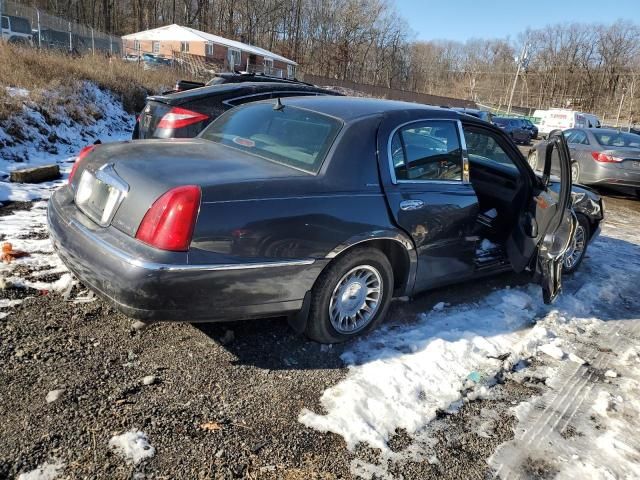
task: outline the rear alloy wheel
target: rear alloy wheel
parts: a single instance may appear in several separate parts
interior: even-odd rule
[[[322,343],[336,343],[348,340],[373,329],[383,318],[388,308],[393,292],[393,270],[386,256],[380,250],[367,248],[357,248],[339,258],[322,273],[312,291],[312,297],[307,325],[305,332],[308,337]]]
[[[580,172],[580,167],[578,163],[576,162],[572,162],[571,165],[571,178],[572,184],[575,184],[579,182]]]
[[[586,253],[590,234],[590,227],[587,219],[582,215],[577,215],[578,223],[573,241],[572,242],[564,256],[563,267],[563,273],[570,274],[574,273],[582,262]]]
[[[527,160],[529,164],[534,171],[536,171],[538,162],[538,155],[536,150],[534,150],[529,153]]]

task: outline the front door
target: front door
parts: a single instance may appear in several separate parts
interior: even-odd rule
[[[507,252],[512,265],[516,271],[521,271],[530,265],[535,255],[535,270],[540,277],[545,303],[550,303],[555,299],[561,288],[561,280],[563,257],[573,237],[576,227],[576,218],[569,206],[571,190],[570,152],[564,135],[556,135],[549,139],[545,147],[543,174],[541,179],[534,175],[530,176],[533,181],[528,205],[520,212],[518,220],[514,226],[507,242]],[[549,188],[552,159],[557,151],[558,171],[560,179],[560,190],[557,194]]]
[[[378,149],[382,181],[392,214],[398,225],[411,236],[416,246],[418,261],[414,291],[418,291],[473,275],[476,238],[472,234],[478,210],[478,199],[468,179],[468,165],[459,121],[449,119],[421,119],[395,126],[384,122],[379,131]]]

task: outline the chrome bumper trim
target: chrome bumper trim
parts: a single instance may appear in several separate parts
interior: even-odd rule
[[[72,219],[68,222],[69,226],[75,228],[82,234],[86,236],[106,250],[112,255],[133,266],[147,270],[156,271],[182,272],[189,271],[220,271],[243,270],[297,266],[303,266],[315,263],[315,259],[304,259],[280,261],[237,264],[202,264],[200,265],[188,264],[181,265],[177,264],[169,264],[146,261],[134,257],[108,243],[92,232],[76,220]]]

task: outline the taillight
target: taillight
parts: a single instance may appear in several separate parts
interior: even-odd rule
[[[137,239],[159,249],[174,251],[187,251],[191,241],[200,204],[201,192],[199,186],[189,185],[173,188],[158,198],[148,210],[139,226],[136,235]]]
[[[95,149],[96,145],[90,145],[82,148],[79,153],[73,165],[68,179],[68,183],[71,183],[79,165],[80,165],[81,161],[83,160]]]
[[[169,112],[164,115],[158,124],[156,128],[169,129],[173,129],[182,128],[208,119],[209,117],[205,114],[178,107],[173,107]]]
[[[592,156],[595,161],[603,163],[618,163],[623,161],[623,159],[610,155],[605,154],[601,152],[594,152],[596,151],[592,152]]]

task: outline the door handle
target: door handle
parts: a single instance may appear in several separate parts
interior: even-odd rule
[[[424,202],[420,200],[405,200],[400,203],[400,209],[404,211],[418,210],[424,207]]]

